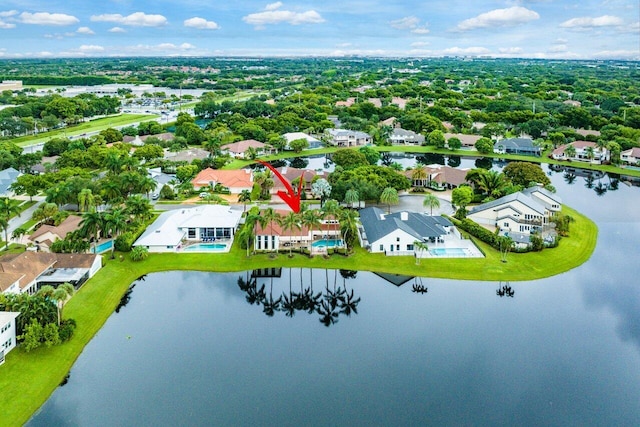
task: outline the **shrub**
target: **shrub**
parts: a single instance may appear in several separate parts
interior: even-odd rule
[[[147,258],[149,254],[147,248],[142,246],[137,246],[139,247],[135,247],[131,250],[130,259],[135,262],[141,261]]]
[[[66,319],[61,321],[59,328],[59,337],[61,342],[65,342],[72,338],[76,327],[76,323],[74,319]]]

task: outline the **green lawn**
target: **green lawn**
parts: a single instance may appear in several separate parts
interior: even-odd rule
[[[85,346],[99,330],[116,308],[122,296],[133,281],[145,274],[162,271],[183,270],[229,272],[268,267],[295,267],[364,270],[431,277],[467,280],[500,281],[534,280],[562,273],[578,266],[588,260],[595,247],[598,229],[592,221],[566,206],[563,211],[577,220],[572,224],[571,237],[563,239],[558,247],[534,253],[508,255],[508,262],[502,263],[498,252],[484,244],[480,244],[487,257],[483,259],[423,259],[418,266],[412,257],[386,257],[381,254],[370,254],[359,248],[350,256],[334,255],[328,259],[321,257],[310,258],[296,253],[291,259],[285,251],[273,258],[267,254],[256,255],[247,259],[245,251],[236,243],[229,254],[151,254],[147,260],[137,263],[104,257],[105,265],[70,301],[65,308],[63,316],[73,318],[79,323],[75,336],[66,344],[51,348],[41,348],[27,354],[18,348],[10,353],[4,366],[0,367],[0,411],[3,415],[3,425],[23,425],[45,401],[67,374]]]
[[[89,121],[65,128],[42,133],[35,136],[26,136],[8,140],[20,146],[26,146],[35,144],[45,142],[54,137],[67,136],[76,136],[91,132],[100,131],[112,127],[125,125],[151,119],[157,118],[157,115],[139,114],[122,114]]]

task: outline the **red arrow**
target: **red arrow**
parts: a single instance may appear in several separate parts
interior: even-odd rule
[[[270,164],[261,160],[257,160],[257,161],[271,170],[276,176],[284,185],[287,190],[287,192],[281,190],[276,193],[296,214],[300,211],[300,196],[302,188],[304,172],[300,179],[297,195],[289,182]]]

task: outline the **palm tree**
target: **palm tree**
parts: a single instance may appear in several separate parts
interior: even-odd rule
[[[278,222],[280,216],[273,208],[269,208],[261,212],[259,223],[263,229],[268,225],[270,225],[270,231],[271,241],[274,242],[274,232],[273,230],[274,222]],[[272,249],[277,252],[279,244],[278,245],[274,244]]]
[[[9,222],[8,218],[2,213],[1,215],[0,213],[0,228],[4,229],[5,235],[5,246],[3,250],[8,250],[9,246],[9,235],[8,237]]]
[[[12,236],[12,238],[18,240],[19,242],[21,238],[26,234],[28,230],[26,228],[22,227],[18,227],[13,231]]]
[[[420,261],[422,252],[428,250],[428,246],[425,242],[416,240],[415,242],[414,240],[414,246],[416,250],[416,265],[420,265]]]
[[[332,240],[337,240],[338,218],[338,215],[341,210],[341,208],[337,201],[333,199],[328,199],[325,203],[322,209],[324,214],[324,219],[326,220],[330,218],[333,222],[332,224],[334,229],[333,235],[334,239]],[[334,250],[336,245],[334,243]]]
[[[105,226],[105,221],[104,216],[102,212],[92,211],[84,212],[80,224],[80,231],[82,235],[88,238],[92,237],[94,241],[94,254],[96,251],[96,247],[99,233],[104,230]]]
[[[139,218],[145,220],[150,218],[151,214],[152,207],[148,199],[143,197],[139,195],[133,195],[125,200],[125,209],[126,213],[132,216],[137,219]]]
[[[568,159],[571,159],[575,157],[576,155],[576,149],[573,145],[569,144],[570,145],[567,145],[564,151],[565,154]]]
[[[17,204],[10,199],[6,197],[0,197],[0,214],[2,214],[9,219],[14,216],[20,216],[20,210]]]
[[[75,288],[71,284],[67,282],[60,285],[53,291],[51,295],[51,299],[55,301],[57,309],[57,315],[58,324],[59,326],[61,321],[62,315],[62,311],[65,304],[68,300],[75,292]]]
[[[320,220],[321,216],[318,210],[308,210],[303,213],[302,218],[302,225],[307,228],[310,235],[312,241],[313,239],[313,232],[315,228],[319,228],[321,223]],[[309,247],[309,256],[311,256],[311,247]]]
[[[350,189],[346,191],[344,199],[344,203],[348,203],[349,207],[353,207],[354,203],[358,202],[359,204],[359,195],[356,189]]]
[[[497,171],[489,170],[480,174],[476,182],[477,187],[483,191],[488,195],[492,197],[500,197],[502,190],[506,184],[506,180],[504,174]]]
[[[341,232],[345,246],[345,256],[349,250],[350,242],[355,242],[355,237],[357,234],[357,220],[358,214],[356,211],[349,209],[343,209],[340,213],[340,224]]]
[[[396,189],[392,187],[386,187],[382,192],[380,196],[380,202],[388,205],[388,213],[390,213],[390,207],[392,204],[395,205],[399,203],[399,198],[398,193]]]
[[[245,218],[245,223],[243,228],[240,232],[239,238],[246,241],[247,258],[250,256],[250,250],[251,240],[254,236],[255,226],[261,217],[258,213],[253,212],[253,209],[248,212]]]
[[[251,193],[248,189],[244,189],[239,195],[238,197],[238,201],[242,203],[243,203],[243,212],[246,212],[246,207],[248,202],[251,202]]]
[[[301,230],[301,223],[300,216],[296,213],[292,211],[287,214],[282,220],[282,225],[284,229],[292,233],[289,235],[293,235],[293,229]],[[292,254],[292,248],[293,246],[290,238],[290,242],[289,249],[290,247],[289,255],[291,258]]]
[[[95,209],[96,205],[96,197],[93,193],[91,189],[85,188],[79,192],[77,197],[78,201],[78,207],[80,212],[84,212],[89,211]]]
[[[585,152],[590,162],[592,162],[595,156],[595,151],[593,147],[592,146],[588,146],[587,148],[586,146]]]
[[[105,214],[106,229],[113,235],[114,243],[111,248],[111,260],[116,256],[114,254],[115,250],[115,241],[121,232],[125,230],[127,226],[127,215],[123,208],[115,208]]]
[[[428,177],[428,176],[424,168],[424,167],[419,166],[421,167],[416,167],[411,173],[412,184],[417,187],[425,187],[425,181]]]
[[[427,192],[424,197],[423,202],[423,207],[429,207],[430,209],[430,215],[433,216],[433,208],[440,208],[440,202],[438,198],[433,194],[429,192]]]
[[[513,239],[509,236],[504,235],[498,238],[499,248],[501,256],[501,260],[503,263],[507,262],[507,258],[506,260],[507,255],[511,250],[514,245]]]
[[[114,150],[110,150],[112,151],[108,151],[103,161],[106,168],[109,173],[115,175],[122,171],[123,163],[121,154]]]

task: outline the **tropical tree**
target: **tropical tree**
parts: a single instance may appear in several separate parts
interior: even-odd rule
[[[296,228],[299,232],[301,229],[301,220],[300,215],[292,211],[282,218],[282,227],[291,233],[291,236]],[[289,256],[292,257],[292,249],[293,245],[291,243],[289,246]]]
[[[148,199],[143,197],[139,195],[134,195],[126,199],[125,204],[125,212],[130,215],[137,219],[147,220],[151,217],[152,206]]]
[[[424,197],[423,202],[423,207],[428,207],[430,210],[430,214],[432,217],[433,213],[433,208],[440,208],[440,201],[433,193],[427,192]]]
[[[315,197],[320,199],[320,206],[322,207],[326,198],[330,196],[332,187],[326,179],[321,178],[314,181],[311,187],[311,192]]]
[[[359,204],[359,195],[357,190],[353,189],[349,189],[345,192],[344,203],[348,203],[349,207],[353,207],[354,203],[358,202]]]
[[[321,215],[319,211],[315,209],[311,210],[307,210],[303,212],[302,217],[302,225],[307,228],[307,229],[310,234],[312,240],[313,238],[313,232],[315,228],[319,228],[321,223]],[[309,254],[311,257],[311,247],[309,247]]]
[[[80,229],[81,234],[87,238],[93,238],[94,246],[94,254],[96,251],[96,247],[99,233],[105,229],[105,221],[104,214],[101,212],[93,211],[83,212],[81,222],[79,223]]]
[[[246,209],[247,203],[251,202],[251,193],[249,190],[245,189],[238,195],[238,201],[242,203],[243,203],[243,212],[246,212]]]
[[[590,162],[592,162],[595,156],[595,152],[594,147],[590,146],[588,146],[587,148],[586,146],[585,152]]]
[[[115,256],[114,254],[115,250],[115,240],[119,236],[121,232],[125,230],[128,224],[127,222],[128,216],[123,208],[115,208],[105,214],[105,227],[114,239],[114,243],[111,248],[111,256],[112,260]]]
[[[500,172],[492,170],[483,170],[478,176],[476,181],[476,185],[478,189],[482,190],[483,192],[491,197],[500,197],[504,188],[507,184],[504,174]]]
[[[398,193],[396,189],[392,187],[387,187],[383,189],[383,190],[380,196],[380,202],[387,204],[388,208],[388,213],[390,213],[390,209],[391,205],[397,205],[399,202],[399,198]]]
[[[6,197],[0,197],[0,215],[4,215],[8,220],[14,216],[20,216],[20,210],[18,204]]]
[[[268,224],[270,227],[270,235],[274,237],[274,230],[273,232],[274,223],[279,223],[280,215],[272,208],[267,208],[261,212],[259,222],[263,230]],[[277,252],[279,244],[278,244],[272,249]]]
[[[570,159],[575,157],[576,155],[576,149],[573,145],[569,144],[570,145],[567,145],[564,151],[565,155]]]
[[[148,250],[146,247],[142,246],[135,246],[131,251],[130,255],[130,259],[135,262],[141,261],[147,258],[149,254]]]
[[[341,207],[337,201],[333,199],[328,199],[325,203],[322,209],[324,219],[331,221],[332,226],[334,232],[333,235],[333,241],[337,240],[338,218],[340,210],[341,212]]]
[[[421,256],[424,251],[428,250],[428,247],[426,243],[422,241],[418,240],[414,241],[414,247],[416,251],[416,265],[420,265]]]
[[[26,235],[28,231],[26,228],[22,227],[16,227],[12,233],[12,238],[17,240],[20,241],[20,240],[22,237],[22,236]]]
[[[418,166],[411,173],[411,178],[414,186],[418,187],[425,187],[426,182],[425,181],[427,180],[428,176],[424,167]]]
[[[94,195],[91,189],[85,188],[79,192],[77,197],[78,201],[78,207],[80,212],[84,212],[96,209],[96,195]]]
[[[358,212],[354,210],[350,209],[342,209],[339,214],[340,224],[340,229],[345,246],[345,256],[348,252],[349,248],[353,248],[354,245],[357,240],[357,222]]]
[[[455,215],[459,218],[464,218],[466,215],[466,206],[472,201],[473,197],[473,190],[468,186],[460,186],[462,187],[455,188],[452,192],[452,204],[458,207],[458,210]]]
[[[504,235],[498,237],[498,244],[501,256],[501,260],[503,263],[507,262],[507,255],[512,249],[514,245],[513,239],[509,236]]]
[[[62,316],[62,312],[63,308],[66,303],[71,297],[75,292],[74,286],[67,282],[60,285],[52,292],[51,298],[55,301],[57,309],[57,314],[58,326],[60,326]]]
[[[4,250],[7,250],[9,247],[9,238],[8,234],[9,224],[9,220],[3,213],[1,214],[0,215],[0,228],[4,229],[5,237],[5,243]]]
[[[254,236],[255,228],[256,223],[260,220],[261,217],[257,211],[257,208],[250,210],[245,217],[245,222],[244,226],[240,232],[238,238],[242,241],[246,241],[247,258],[250,254],[251,241]]]

